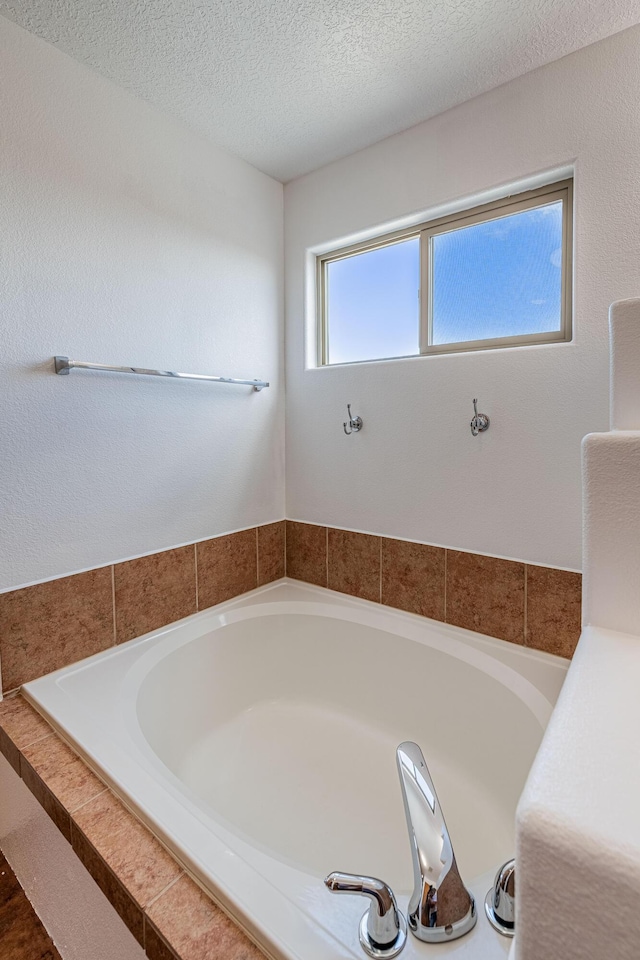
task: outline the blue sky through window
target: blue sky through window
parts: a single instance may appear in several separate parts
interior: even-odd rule
[[[431,237],[432,272],[433,341],[435,345],[557,331],[562,327],[562,201],[558,201]],[[326,263],[327,279],[329,339],[328,363],[340,363],[415,355],[419,353],[419,308],[420,260],[419,241],[416,237]]]
[[[433,343],[439,344],[531,334],[561,330],[561,320],[562,201],[434,236],[432,240],[433,274]]]
[[[329,364],[412,355],[419,353],[419,238],[410,239],[335,261],[327,263],[328,279]]]

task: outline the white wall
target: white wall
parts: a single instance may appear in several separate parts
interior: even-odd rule
[[[145,953],[86,870],[68,842],[3,756],[0,757],[0,846],[33,906],[64,960],[144,960]]]
[[[287,356],[287,517],[575,569],[581,568],[580,440],[587,432],[608,429],[608,387],[607,308],[611,301],[640,292],[640,170],[640,28],[633,28],[503,86],[409,130],[289,184],[285,189]],[[571,164],[575,164],[575,236],[574,339],[572,343],[305,370],[304,328],[309,333],[312,298],[304,286],[306,252],[418,213],[418,219],[467,198],[482,200],[488,190]],[[490,431],[474,440],[469,429],[473,396],[491,419]],[[359,435],[345,438],[342,430],[348,400],[365,421]]]
[[[282,358],[282,186],[0,17],[0,248],[2,285],[0,315],[0,590],[281,518],[284,510],[284,472]],[[51,358],[57,353],[83,360],[271,380],[271,388],[254,394],[249,388],[76,372],[65,378],[53,376]]]

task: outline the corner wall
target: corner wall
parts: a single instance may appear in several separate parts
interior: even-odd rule
[[[0,17],[0,158],[2,293],[0,385],[3,455],[0,459],[0,591],[280,519],[284,516],[282,265],[282,186],[13,24]],[[68,378],[53,375],[52,358],[56,353],[96,362],[269,380],[271,387],[257,394],[244,387],[74,371]]]
[[[608,361],[607,310],[611,301],[637,294],[640,247],[637,158],[640,151],[640,28],[632,28],[518,79],[413,128],[286,185],[285,191],[287,354],[287,518],[575,570],[581,567],[581,508],[580,441],[586,433],[608,428]],[[574,342],[568,343],[305,370],[305,329],[312,336],[312,290],[303,283],[310,250],[415,216],[415,222],[469,197],[469,205],[490,197],[487,191],[570,165],[575,166]],[[473,396],[491,419],[490,431],[474,439],[469,431]],[[364,420],[362,433],[346,438],[342,429],[347,401]]]

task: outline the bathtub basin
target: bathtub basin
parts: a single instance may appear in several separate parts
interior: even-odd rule
[[[514,811],[567,670],[563,660],[447,625],[293,581],[280,581],[124,644],[26,685],[22,692],[170,848],[196,880],[235,918],[267,953],[279,960],[335,960],[364,957],[358,942],[358,921],[367,904],[359,898],[332,898],[321,881],[332,870],[371,874],[390,882],[404,910],[412,887],[411,861],[394,751],[402,740],[416,740],[424,752],[443,807],[462,876],[476,899],[480,920],[471,935],[447,945],[424,945],[410,937],[403,957],[440,956],[490,960],[507,956],[509,944],[486,923],[481,904],[498,865],[514,853]]]

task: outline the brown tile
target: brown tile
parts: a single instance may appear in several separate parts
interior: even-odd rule
[[[524,564],[475,554],[448,550],[447,554],[446,595],[446,621],[451,624],[516,643],[524,643]]]
[[[24,783],[69,843],[71,839],[71,819],[69,813],[60,802],[46,786],[30,765],[21,757],[20,772]]]
[[[262,585],[284,577],[285,573],[285,521],[264,525],[257,528],[258,538],[258,585]]]
[[[61,960],[60,955],[28,900],[12,870],[4,857],[0,853],[0,954],[4,960]]]
[[[201,610],[239,595],[257,587],[257,558],[256,529],[251,529],[197,543],[198,606]]]
[[[381,538],[364,534],[329,528],[328,533],[328,585],[331,589],[373,601],[380,601],[380,560]]]
[[[16,773],[20,774],[20,752],[12,741],[0,726],[0,752],[14,769]]]
[[[82,807],[74,813],[74,829],[78,828],[139,906],[144,907],[181,873],[181,868],[141,822],[135,818],[111,792],[107,791]]]
[[[38,740],[53,733],[52,727],[22,696],[18,695],[0,702],[0,724],[17,748],[21,749]]]
[[[445,551],[441,548],[423,544],[413,543],[382,537],[382,603],[438,620],[444,620],[445,579]]]
[[[195,567],[195,553],[193,545],[165,551],[114,565],[115,586],[116,630],[117,643],[122,643],[196,612]]]
[[[16,772],[20,774],[20,748],[38,739],[53,734],[50,725],[19,695],[0,702],[0,752],[5,756]]]
[[[543,567],[527,565],[526,569],[527,585],[527,629],[525,642],[527,646],[568,658],[572,656],[581,633],[581,608],[582,574]]]
[[[171,950],[157,932],[145,915],[144,938],[145,953],[148,960],[181,960],[175,952]]]
[[[105,862],[74,823],[72,829],[72,844],[74,851],[89,873],[139,943],[144,945],[144,934],[143,913],[140,907],[132,898],[125,887],[109,868]]]
[[[23,749],[23,769],[27,763],[47,788],[62,805],[70,813],[105,790],[105,786],[79,757],[60,739],[56,735],[35,742]]]
[[[327,527],[286,520],[286,575],[292,578],[327,587]]]
[[[160,896],[147,911],[148,918],[167,944],[184,960],[263,960],[263,954],[246,936],[236,924],[230,920],[196,884],[185,875]],[[159,960],[165,960],[164,955],[159,955]]]
[[[0,595],[0,655],[2,663],[3,688],[9,691],[28,681],[80,660],[113,645],[113,613],[111,568],[104,568],[5,593]]]

